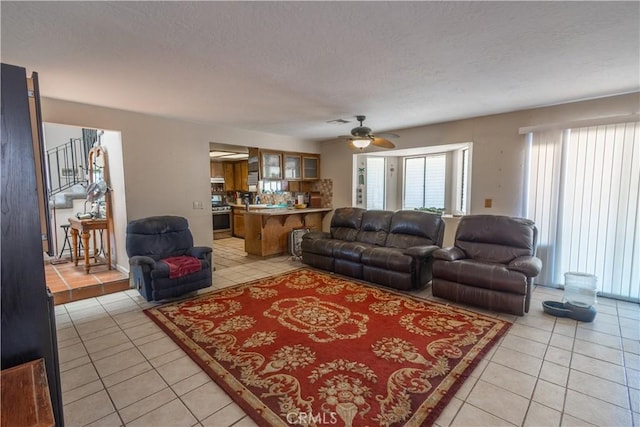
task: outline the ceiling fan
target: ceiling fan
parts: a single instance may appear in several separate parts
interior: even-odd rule
[[[351,148],[357,148],[362,150],[370,145],[391,149],[391,148],[395,148],[395,144],[384,137],[389,137],[398,138],[399,135],[391,133],[383,133],[376,135],[372,134],[370,128],[363,126],[363,122],[367,117],[363,115],[359,115],[355,118],[360,122],[360,126],[356,127],[351,130],[351,135],[344,135],[337,137],[341,139],[347,139]]]

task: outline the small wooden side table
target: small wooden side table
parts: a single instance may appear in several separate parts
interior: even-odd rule
[[[104,218],[96,219],[79,219],[71,217],[69,220],[72,239],[74,265],[78,265],[79,258],[78,251],[78,234],[80,234],[84,251],[84,262],[85,272],[89,274],[91,265],[90,260],[89,240],[91,235],[93,236],[93,258],[97,264],[100,250],[97,245],[96,230],[106,230],[106,247],[104,250],[105,259],[109,270],[112,270],[111,262],[110,239],[109,224],[108,220]]]
[[[2,414],[1,427],[21,426],[54,427],[55,423],[45,368],[44,359],[39,359],[34,361],[25,363],[14,367],[2,370],[0,375],[1,393],[1,410]]]

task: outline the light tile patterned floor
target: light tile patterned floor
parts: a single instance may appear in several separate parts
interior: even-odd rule
[[[534,291],[531,311],[523,317],[499,315],[515,323],[509,332],[485,358],[463,385],[437,421],[437,426],[590,426],[640,426],[640,305],[601,298],[598,302],[598,313],[593,323],[581,323],[544,314],[541,308],[542,300],[561,300],[561,291],[539,287]],[[170,339],[141,310],[150,306],[135,290],[117,293],[56,306],[65,420],[67,426],[216,426],[255,426],[254,422]],[[285,256],[263,260],[245,257],[242,241],[237,238],[214,241],[215,272],[213,285],[216,289],[302,267],[301,263]],[[432,299],[430,288],[415,295]]]

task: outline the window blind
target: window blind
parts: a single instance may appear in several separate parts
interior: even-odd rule
[[[597,275],[600,294],[638,301],[640,297],[640,160],[640,124],[633,122],[552,131],[536,132],[528,135],[529,151],[529,179],[527,216],[536,222],[539,231],[538,255],[543,261],[543,270],[536,282],[557,285],[564,283],[564,273],[574,271]]]
[[[441,154],[439,155],[433,155],[425,157],[425,178],[424,201],[424,207],[431,208],[444,208],[445,200],[446,161],[446,154]]]
[[[425,188],[425,157],[417,157],[415,158],[406,158],[405,162],[403,206],[404,209],[413,209],[423,207],[424,200],[423,200]]]
[[[366,157],[366,174],[367,178],[366,185],[366,209],[379,209],[381,210],[385,208],[385,161],[384,157]]]

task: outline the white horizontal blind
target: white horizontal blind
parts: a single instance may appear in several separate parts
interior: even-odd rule
[[[446,154],[437,154],[425,156],[409,158],[405,158],[405,175],[404,188],[403,209],[428,208],[444,208],[445,198],[446,168]]]
[[[385,191],[385,157],[366,157],[366,209],[384,209]]]
[[[425,174],[424,207],[429,208],[444,208],[445,198],[446,164],[446,154],[440,154],[438,155],[431,155],[426,157]]]
[[[564,195],[561,206],[562,218],[560,233],[562,237],[562,243],[558,251],[558,269],[563,272],[576,271],[593,274],[598,277],[599,290],[603,293],[635,299],[640,298],[640,219],[639,215],[640,201],[640,136],[638,123],[625,123],[613,125],[588,127],[571,130],[566,151],[566,167]]]
[[[598,277],[598,287],[601,294],[636,300],[640,299],[640,173],[640,123],[622,123],[557,131],[536,132],[528,135],[529,157],[528,217],[534,220],[539,231],[538,256],[543,260],[543,271],[535,282],[556,285],[564,283],[564,273],[574,271],[592,274]]]
[[[404,185],[403,208],[406,209],[413,209],[423,207],[424,202],[425,182],[425,157],[417,157],[415,158],[405,158],[404,177]]]
[[[467,182],[468,178],[469,148],[462,150],[462,158],[460,172],[460,203],[457,207],[459,212],[467,212],[468,186]]]

